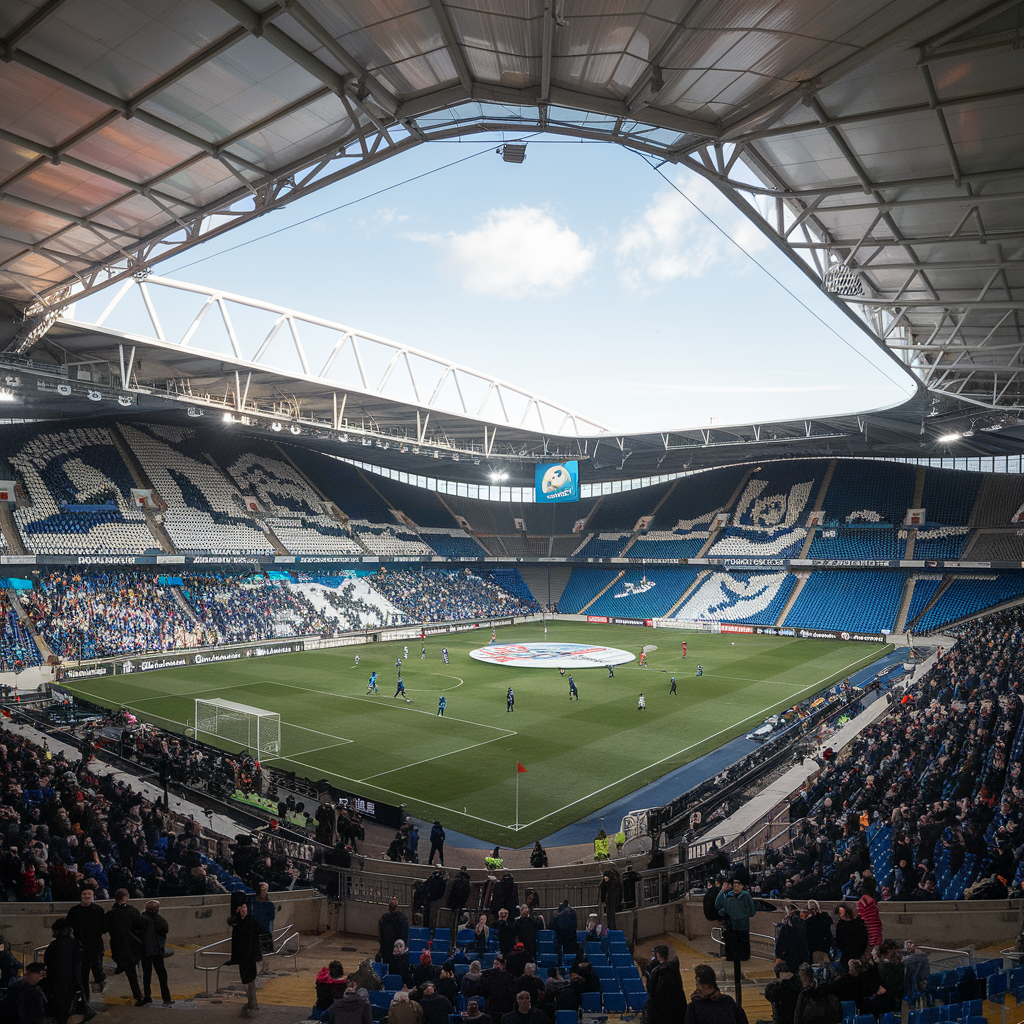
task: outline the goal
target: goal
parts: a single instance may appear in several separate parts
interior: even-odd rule
[[[244,747],[257,756],[275,755],[280,753],[280,714],[219,698],[206,700],[195,699],[195,738],[199,739],[204,735],[215,737],[220,741],[219,745]]]

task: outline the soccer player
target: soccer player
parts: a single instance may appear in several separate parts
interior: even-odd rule
[[[399,671],[399,674],[402,666],[402,659],[400,656],[396,661],[396,667]]]
[[[559,667],[558,671],[559,671],[560,675],[564,677],[566,673],[564,667]]]
[[[496,631],[494,627],[492,625],[491,636],[491,642],[492,644],[496,642]]]
[[[578,701],[578,690],[571,674],[571,672],[568,677],[569,687],[569,698],[570,700],[574,699]]]
[[[408,701],[403,681],[400,674],[399,675],[397,681],[397,689],[394,697],[402,696]]]
[[[638,661],[638,666],[645,668],[647,667],[647,656],[645,651],[641,651]]]
[[[442,694],[439,698],[438,705],[437,716],[443,717],[446,706],[446,697]]]
[[[609,674],[609,678],[614,678],[614,674],[613,667],[610,663],[607,667],[608,669]]]
[[[682,657],[685,659],[687,655],[687,642],[682,640]]]
[[[677,694],[676,680],[674,676],[671,679],[670,694]]]
[[[369,681],[367,693],[373,692],[374,693],[379,693],[376,681],[378,673],[373,671],[369,679]]]
[[[697,665],[696,676],[700,678],[703,674],[703,670],[701,665]]]
[[[355,656],[355,665],[357,666],[359,665],[360,657],[357,653]]]
[[[638,711],[646,709],[645,699],[642,693],[639,695],[637,709]]]
[[[409,657],[409,650],[408,645],[405,645],[403,649],[403,656],[406,661]]]
[[[507,704],[507,712],[514,712],[514,694],[513,690],[510,686],[507,690],[506,698]]]
[[[425,646],[422,646],[421,651],[421,660],[425,659],[426,655],[426,651]]]

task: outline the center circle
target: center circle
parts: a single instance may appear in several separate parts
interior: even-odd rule
[[[558,642],[541,642],[537,643],[515,643],[493,644],[470,651],[470,657],[478,661],[516,668],[554,668],[577,669],[604,667],[625,664],[635,660],[635,656],[624,650],[604,646]]]

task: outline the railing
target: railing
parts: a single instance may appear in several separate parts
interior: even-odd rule
[[[722,926],[713,926],[711,930],[711,935],[712,939],[716,944],[724,947],[723,930]],[[751,940],[758,939],[763,939],[771,945],[772,950],[774,950],[774,937],[751,931],[749,934]],[[753,951],[753,943],[751,943],[751,959],[762,959],[773,963],[775,959],[773,952],[771,956],[763,956]]]
[[[967,966],[972,965],[975,959],[975,951],[973,945],[963,949],[949,949],[941,947],[933,947],[918,944],[917,949],[928,954],[930,963],[934,972],[936,964],[943,964],[942,970],[952,969],[953,966],[962,966],[958,963],[952,965],[946,962],[953,960],[965,960]],[[941,954],[936,956],[931,954]]]
[[[219,990],[219,972],[230,957],[230,950],[231,936],[194,951],[194,968],[203,971],[206,983],[206,995],[212,995]],[[263,954],[264,961],[272,957],[290,958],[294,967],[296,957],[300,947],[300,934],[291,923],[274,932],[271,951]],[[201,958],[214,960],[224,958],[219,963],[200,963]],[[210,974],[214,974],[214,991],[210,990]],[[227,949],[220,948],[227,945]]]

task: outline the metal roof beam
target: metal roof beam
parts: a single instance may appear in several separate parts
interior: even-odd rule
[[[455,69],[460,82],[468,95],[473,95],[474,84],[468,63],[453,29],[449,18],[440,0],[430,0],[430,6],[445,42],[445,49]],[[545,15],[548,10],[548,4],[545,4]]]
[[[67,0],[48,0],[26,18],[4,38],[0,40],[0,54],[9,53],[24,39],[48,18],[67,2]],[[10,58],[4,57],[5,60]]]

